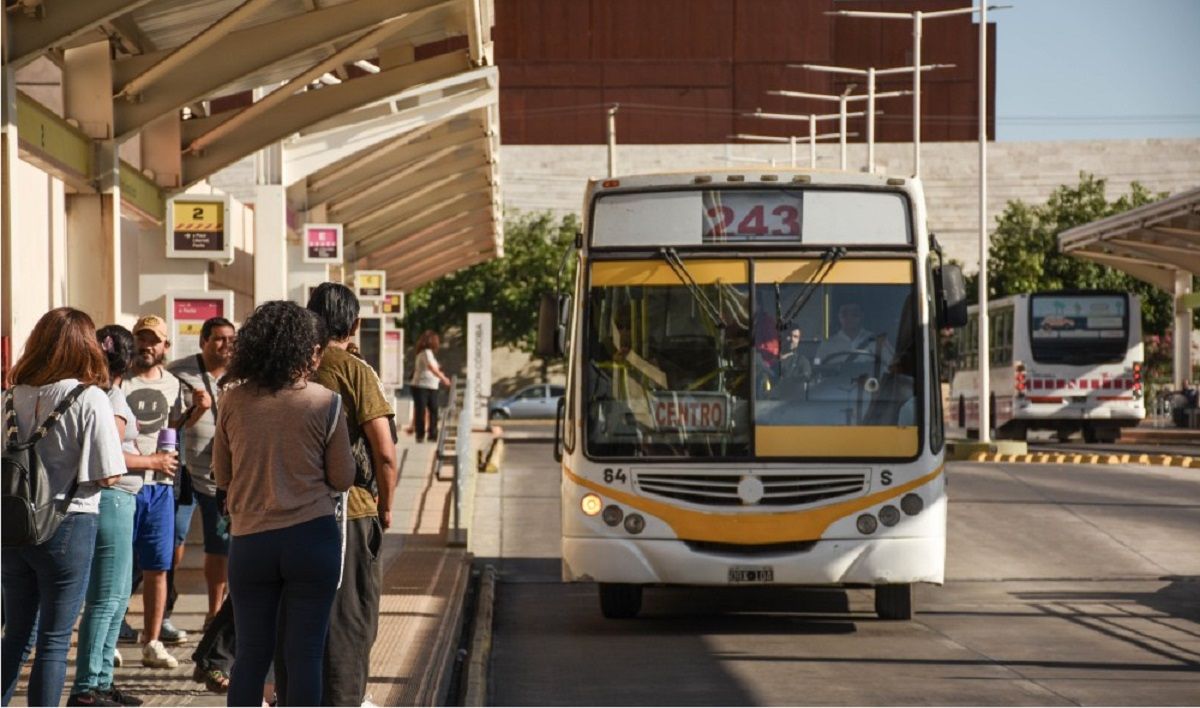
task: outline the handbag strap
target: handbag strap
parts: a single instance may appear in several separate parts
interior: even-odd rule
[[[7,412],[6,416],[7,440],[9,446],[31,447],[44,438],[62,416],[90,384],[80,383],[64,398],[37,428],[29,439],[23,444],[18,441],[18,428],[12,388],[7,392],[5,404]]]
[[[215,420],[218,414],[217,403],[217,398],[213,389],[208,379],[208,376],[202,356],[199,354],[195,354],[197,365],[200,373],[200,377],[211,400],[211,407],[214,419]]]

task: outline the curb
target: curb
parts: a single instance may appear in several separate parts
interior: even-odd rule
[[[1152,466],[1167,466],[1200,469],[1200,457],[1177,455],[1134,453],[1100,453],[1096,454],[1080,453],[1040,453],[1010,454],[980,451],[971,453],[965,460],[975,462],[997,462],[1035,464],[1133,464]]]
[[[468,660],[465,669],[465,683],[466,687],[463,706],[485,706],[487,697],[488,673],[492,643],[493,612],[496,578],[496,568],[489,564],[484,569],[481,577]]]
[[[436,630],[431,649],[427,656],[424,670],[419,672],[415,706],[444,705],[454,664],[456,638],[461,635],[463,616],[463,600],[469,584],[470,569],[472,558],[469,554],[464,554],[459,563],[451,591],[448,596],[447,609]]]

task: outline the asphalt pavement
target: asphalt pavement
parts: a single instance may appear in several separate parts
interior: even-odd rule
[[[501,579],[496,596],[489,702],[496,705],[965,705],[1193,705],[1200,701],[1200,471],[1182,468],[1121,465],[1032,465],[960,462],[947,465],[950,505],[946,586],[918,586],[916,620],[890,623],[874,618],[871,590],[768,588],[757,589],[649,588],[641,617],[630,621],[603,620],[593,584],[561,584],[558,574],[558,472],[545,443],[510,443],[502,471],[477,488],[476,514],[495,514],[494,544],[475,551],[497,565]]]

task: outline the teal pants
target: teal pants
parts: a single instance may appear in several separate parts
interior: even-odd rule
[[[113,684],[114,656],[120,626],[128,605],[132,584],[133,553],[132,542],[136,497],[128,492],[107,488],[101,490],[99,522],[89,584],[79,630],[76,676],[71,694],[81,693],[90,689],[106,690]]]

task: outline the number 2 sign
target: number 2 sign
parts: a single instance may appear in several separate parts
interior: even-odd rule
[[[734,191],[705,192],[703,203],[704,213],[703,242],[738,241],[799,241],[801,236],[802,201],[800,195],[779,191],[749,191],[742,193]]]

